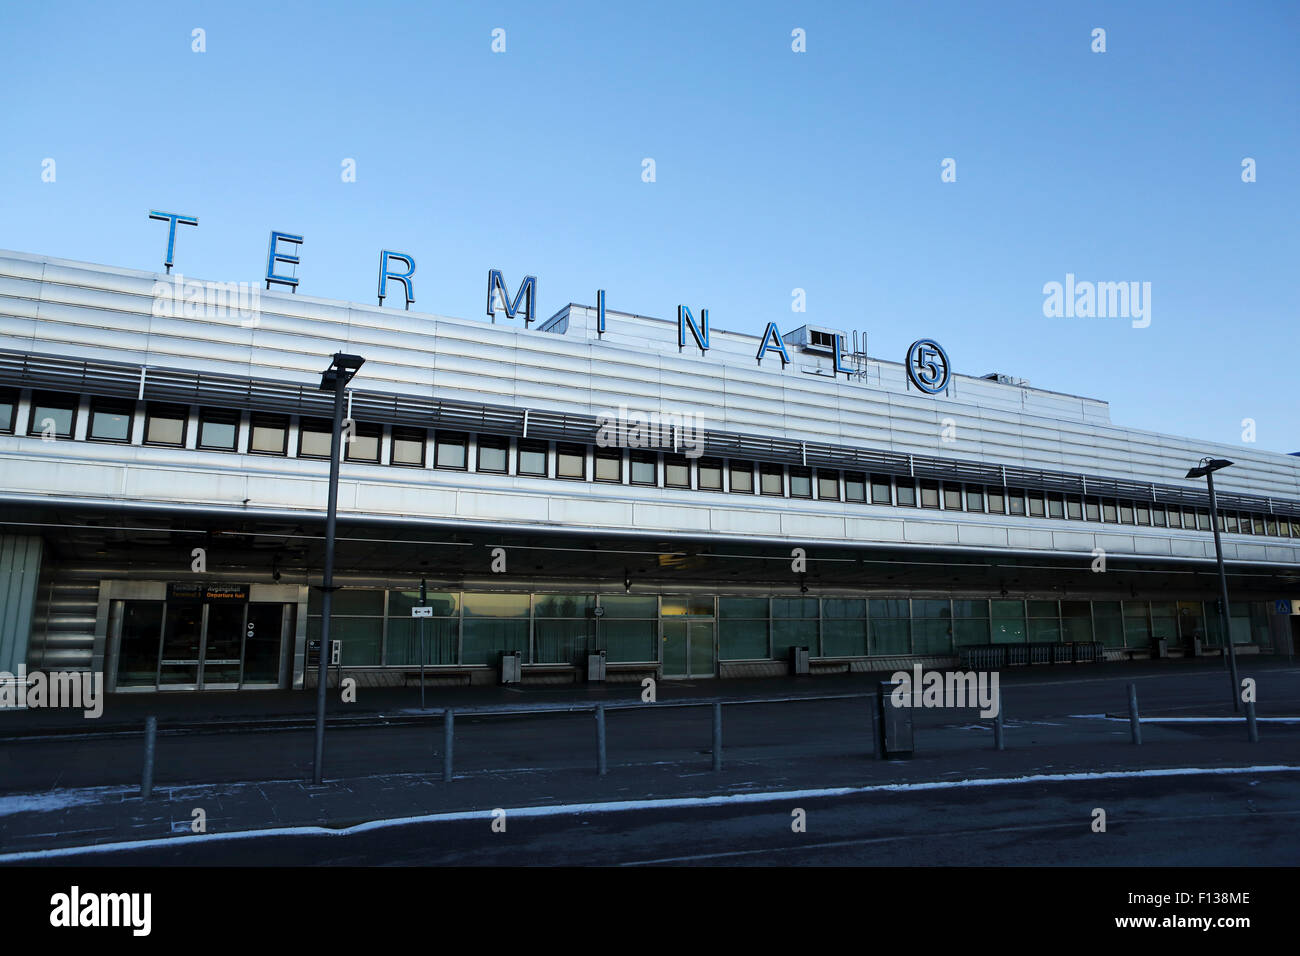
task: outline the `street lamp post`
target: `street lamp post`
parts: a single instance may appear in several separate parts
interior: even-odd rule
[[[1213,472],[1229,466],[1234,462],[1224,459],[1214,459],[1207,456],[1201,459],[1198,466],[1189,470],[1186,476],[1188,479],[1206,477],[1209,499],[1210,521],[1214,540],[1220,587],[1221,625],[1227,650],[1227,656],[1232,686],[1232,700],[1234,712],[1240,711],[1239,696],[1240,691],[1234,646],[1230,629],[1230,611],[1219,527],[1217,517],[1217,506],[1213,478]]]
[[[322,617],[318,664],[318,686],[315,736],[313,781],[317,785],[322,784],[325,715],[327,697],[326,690],[329,659],[336,526],[337,497],[341,449],[341,432],[343,417],[343,398],[346,387],[365,360],[359,356],[339,352],[334,354],[330,367],[322,374],[320,390],[334,392],[334,407],[331,443],[324,568],[322,587]]]

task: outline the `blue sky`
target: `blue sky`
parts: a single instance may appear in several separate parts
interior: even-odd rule
[[[482,319],[488,268],[538,276],[540,316],[608,289],[608,308],[672,318],[678,303],[708,308],[715,327],[760,333],[768,321],[867,330],[872,355],[898,361],[914,338],[937,337],[960,373],[1008,372],[1041,387],[1110,400],[1116,423],[1239,445],[1244,417],[1256,420],[1258,449],[1300,451],[1296,389],[1300,53],[1300,3],[763,3],[173,4],[30,4],[5,8],[0,31],[0,247],[133,268],[161,269],[167,226],[147,220],[151,208],[199,216],[200,227],[179,230],[176,270],[201,278],[257,281],[272,228],[302,234],[302,293],[372,303],[380,248],[410,252],[417,258],[416,310]],[[1126,318],[1044,318],[1042,286],[1070,273],[1082,280],[1151,282],[1151,326],[1136,330]],[[807,313],[791,313],[793,288],[806,289]],[[940,182],[942,159],[955,159],[957,182]],[[1241,182],[1243,158],[1257,161],[1257,182]],[[206,53],[191,52],[193,28],[206,30]],[[1092,30],[1106,29],[1106,53],[1092,53]],[[357,182],[341,181],[343,159],[356,159]],[[806,53],[792,52],[792,29],[806,30]],[[492,53],[492,29],[505,29],[506,52]],[[43,159],[56,160],[56,182],[41,182]],[[645,157],[656,160],[656,182],[641,181]]]

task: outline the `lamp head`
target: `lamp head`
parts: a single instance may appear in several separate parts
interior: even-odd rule
[[[1198,467],[1191,468],[1185,477],[1189,479],[1206,477],[1209,474],[1235,464],[1231,461],[1226,459],[1217,459],[1206,456],[1200,460]]]

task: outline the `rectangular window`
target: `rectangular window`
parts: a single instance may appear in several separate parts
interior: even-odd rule
[[[597,448],[594,453],[594,479],[599,482],[622,483],[622,448]]]
[[[872,474],[871,479],[871,504],[892,505],[893,501],[891,480],[888,475]]]
[[[250,452],[257,454],[276,455],[282,456],[287,454],[289,418],[285,415],[254,413],[250,419]]]
[[[426,436],[426,429],[410,427],[392,426],[390,462],[394,465],[424,467]]]
[[[1082,501],[1078,498],[1070,497],[1066,499],[1066,512],[1067,518],[1074,520],[1081,520],[1083,516],[1083,510]]]
[[[561,443],[556,444],[556,477],[561,479],[580,480],[586,480],[586,447],[582,445]]]
[[[1265,521],[1265,533],[1270,536],[1277,536],[1277,522],[1275,518],[1271,516],[1266,516]]]
[[[344,444],[344,456],[347,461],[375,463],[380,462],[380,447],[382,442],[383,426],[379,424],[355,422],[350,440]]]
[[[1152,507],[1152,523],[1154,526],[1163,527],[1166,525],[1166,516],[1165,507],[1156,505]]]
[[[916,507],[916,490],[914,482],[911,478],[906,478],[900,477],[895,480],[895,486],[896,502],[898,506]]]
[[[11,389],[0,389],[0,433],[12,433],[15,426],[17,404],[19,400],[19,391]]]
[[[953,484],[945,483],[943,486],[943,505],[945,510],[962,510],[962,488],[960,484]]]
[[[1118,509],[1115,501],[1110,499],[1104,499],[1102,503],[1102,511],[1103,521],[1107,523],[1118,523]]]
[[[1007,493],[1008,514],[1013,515],[1022,516],[1026,514],[1025,497],[1023,490],[1019,489],[1009,489]]]
[[[1151,525],[1151,518],[1150,507],[1144,504],[1140,503],[1136,505],[1135,514],[1137,524],[1147,526]]]
[[[1048,518],[1060,519],[1064,518],[1064,500],[1059,496],[1051,495],[1047,497]]]
[[[685,456],[664,454],[665,466],[665,487],[689,489],[691,486],[689,461]]]
[[[72,438],[74,434],[78,396],[68,394],[48,392],[33,392],[28,429],[28,434],[32,436],[52,435],[58,438]]]
[[[752,494],[754,490],[753,462],[731,460],[729,464],[729,490],[733,492]]]
[[[1043,494],[1035,492],[1031,492],[1028,496],[1028,508],[1030,517],[1045,517],[1045,500]]]
[[[765,464],[759,465],[760,477],[760,493],[764,495],[784,496],[784,478],[782,466],[774,464]]]
[[[1209,514],[1207,509],[1197,509],[1197,528],[1200,530],[1211,530],[1209,518]],[[1256,534],[1263,534],[1263,525],[1262,516],[1254,516],[1253,522]]]
[[[487,435],[479,434],[477,438],[477,471],[489,473],[504,474],[508,473],[509,438],[505,436]]]
[[[698,490],[722,491],[722,463],[719,458],[703,458],[698,459]]]
[[[130,443],[134,411],[134,402],[128,400],[110,399],[97,397],[90,400],[90,420],[86,438],[93,441],[100,441]]]
[[[1086,498],[1084,504],[1085,520],[1093,522],[1100,522],[1100,503],[1098,499],[1092,498]]]
[[[547,461],[548,449],[548,442],[542,441],[519,439],[517,446],[517,473],[521,475],[547,477],[548,473]]]
[[[811,472],[809,468],[791,466],[789,470],[790,474],[790,496],[801,498],[812,498]]]
[[[862,473],[846,472],[844,477],[845,481],[845,500],[851,502],[866,502],[866,478]]]
[[[633,451],[630,456],[631,463],[630,478],[631,483],[638,485],[656,486],[658,482],[658,456],[655,452]]]
[[[991,513],[1004,514],[1006,509],[1006,497],[1004,491],[1000,489],[990,489],[988,492],[988,511]]]
[[[940,507],[940,501],[939,486],[938,482],[923,480],[920,484],[920,504],[922,508],[936,509]]]
[[[1225,530],[1229,533],[1238,533],[1238,517],[1236,513],[1232,512],[1228,512],[1223,515],[1225,522]]]
[[[188,407],[183,405],[175,405],[151,402],[147,405],[144,440],[145,444],[175,447],[184,447],[187,431]]]
[[[468,464],[467,452],[468,444],[468,438],[467,433],[438,431],[435,434],[435,455],[434,464],[436,468],[454,470],[467,470]]]
[[[1171,528],[1182,528],[1180,508],[1167,508],[1166,511],[1168,519],[1168,526]]]
[[[984,512],[984,496],[983,487],[969,484],[966,488],[966,510],[972,512]]]
[[[330,454],[331,442],[332,421],[325,419],[310,418],[302,417],[299,424],[299,440],[298,457],[309,458],[328,459]]]
[[[839,500],[839,489],[838,472],[819,470],[817,474],[817,498],[825,500]]]
[[[1193,530],[1196,526],[1196,520],[1194,511],[1189,508],[1181,508],[1182,522],[1182,528],[1189,530]]]
[[[1134,507],[1132,502],[1128,501],[1120,501],[1120,523],[1131,525],[1135,523]]]
[[[197,443],[199,448],[216,450],[235,451],[237,444],[240,415],[237,411],[225,409],[202,408],[199,412],[199,430]]]

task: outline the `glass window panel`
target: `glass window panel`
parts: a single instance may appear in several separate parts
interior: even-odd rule
[[[377,463],[380,459],[380,445],[382,437],[382,426],[366,423],[355,423],[351,438],[346,442],[344,453],[346,460],[351,461]]]
[[[925,618],[915,618],[912,622],[912,654],[939,654],[951,652],[953,643],[949,619]]]
[[[523,620],[481,617],[463,619],[463,664],[497,666],[502,652],[521,652],[522,663],[530,663],[528,646],[529,640],[529,621]]]
[[[854,657],[867,655],[869,647],[869,623],[865,618],[859,619],[826,619],[822,624],[822,638],[823,646],[822,655],[826,657]]]
[[[712,596],[700,596],[666,596],[662,598],[661,612],[663,616],[712,616],[714,612],[714,605]]]
[[[917,618],[947,618],[951,616],[950,602],[946,599],[912,599],[912,617]]]
[[[768,599],[759,597],[718,597],[718,609],[719,617],[723,619],[744,619],[759,618],[766,619],[768,615]]]
[[[839,489],[838,474],[834,472],[828,472],[819,470],[817,474],[818,483],[817,498],[825,500],[839,500]]]
[[[496,617],[500,618],[529,616],[530,598],[529,594],[486,592],[464,592],[462,596],[464,617]]]
[[[422,467],[424,462],[426,435],[424,429],[406,428],[394,426],[392,430],[391,459],[392,464]]]
[[[991,513],[1004,514],[1006,507],[1006,497],[1002,490],[990,490],[988,493],[988,511]]]
[[[595,594],[536,594],[534,598],[534,617],[558,617],[575,618],[591,616],[590,612],[595,606]]]
[[[985,618],[990,615],[988,600],[955,599],[952,603],[953,616],[957,618]]]
[[[1109,523],[1118,523],[1118,511],[1115,501],[1108,499],[1103,501],[1102,506],[1102,513],[1103,521]]]
[[[423,632],[424,664],[429,665],[452,665],[460,663],[457,659],[460,620],[455,617],[445,617],[412,619],[408,616],[404,618],[390,617],[387,624],[387,635],[385,643],[385,665],[418,665],[420,661],[421,631]]]
[[[790,493],[791,497],[812,498],[811,473],[809,469],[790,466]]]
[[[978,486],[966,486],[966,510],[973,512],[984,512],[984,496],[983,489]]]
[[[990,636],[990,626],[988,618],[974,618],[970,619],[958,619],[953,622],[953,645],[958,646],[985,645],[991,643]]]
[[[1027,602],[1028,615],[1031,617],[1053,617],[1059,615],[1059,609],[1057,601],[1032,600]]]
[[[1166,514],[1163,506],[1152,506],[1152,524],[1163,528],[1166,524]]]
[[[911,621],[906,618],[881,618],[873,615],[869,622],[869,654],[874,655],[893,655],[910,653],[910,637]]]
[[[896,599],[886,598],[884,599],[871,599],[869,603],[869,617],[874,618],[910,618],[909,600],[905,599]]]
[[[0,390],[0,432],[12,432],[14,428],[18,398],[18,392],[11,390]]]
[[[1066,512],[1067,518],[1075,520],[1081,520],[1083,516],[1083,511],[1081,499],[1076,498],[1068,498],[1066,501]]]
[[[1030,618],[1028,622],[1028,642],[1059,642],[1061,638],[1059,618]]]
[[[130,442],[134,408],[132,403],[93,399],[91,404],[90,423],[88,430],[88,438],[95,440],[119,442]]]
[[[722,490],[722,464],[720,459],[712,458],[701,458],[698,462],[698,489],[703,490],[718,491]]]
[[[753,463],[747,462],[730,461],[729,466],[729,487],[732,492],[743,493],[753,493]]]
[[[689,489],[691,485],[690,478],[690,466],[687,458],[680,456],[673,456],[665,455],[665,486],[668,487]]]
[[[1094,601],[1093,608],[1094,639],[1100,641],[1107,647],[1124,647],[1124,620],[1121,610],[1120,601]]]
[[[766,617],[766,601],[762,600],[764,615],[746,618],[735,615],[725,616],[719,621],[719,646],[720,658],[724,660],[744,660],[765,659],[769,658],[768,637],[768,621]]]
[[[411,609],[419,604],[419,590],[391,590],[389,592],[388,615],[390,620],[410,617]],[[433,607],[433,614],[438,617],[457,616],[459,608],[459,596],[458,592],[428,591],[426,595],[426,606]]]
[[[1028,511],[1030,516],[1035,517],[1045,517],[1045,503],[1043,495],[1038,493],[1030,493],[1028,496]]]
[[[40,435],[48,429],[57,437],[70,438],[74,435],[75,413],[78,400],[77,396],[52,393],[34,393],[32,397],[31,413],[28,433],[34,435]]]
[[[238,414],[224,410],[202,409],[199,414],[199,424],[198,447],[207,449],[234,450],[237,444]]]
[[[871,499],[873,504],[889,505],[893,503],[892,490],[892,484],[889,476],[881,475],[873,475],[871,481]]]
[[[586,480],[586,446],[567,444],[556,444],[556,475],[560,478],[582,480]]]
[[[612,450],[598,449],[594,454],[595,481],[614,483],[622,483],[622,450]]]
[[[657,660],[658,620],[610,620],[608,615],[598,623],[600,638],[606,651],[607,662],[648,662]]]
[[[818,617],[819,611],[819,603],[817,598],[805,597],[773,597],[772,602],[772,618],[801,618],[814,619]]]
[[[1064,500],[1055,495],[1047,497],[1048,517],[1058,519],[1064,518]]]
[[[287,416],[277,416],[254,414],[251,419],[250,451],[254,453],[278,455],[284,455],[287,449],[288,421]]]
[[[384,591],[372,589],[350,588],[342,588],[334,592],[332,604],[332,613],[336,615],[384,615]],[[317,593],[314,588],[312,593]]]
[[[810,656],[820,656],[818,644],[818,623],[816,619],[783,618],[779,619],[774,618],[771,623],[772,658],[778,660],[788,660],[790,656],[790,648],[797,646],[808,647]]]
[[[960,485],[955,485],[945,484],[943,487],[943,502],[945,510],[962,510],[962,489]]]
[[[147,408],[145,432],[145,444],[184,446],[189,407],[151,403]]]
[[[539,619],[534,622],[533,635],[537,663],[548,664],[574,664],[585,663],[586,655],[597,651],[596,625],[594,619]]]
[[[1151,515],[1149,506],[1142,504],[1138,504],[1135,509],[1136,524],[1145,526],[1151,524]]]
[[[632,484],[647,485],[653,486],[657,484],[657,456],[651,453],[633,452],[631,458],[631,470],[630,479]]]
[[[384,623],[382,618],[354,618],[338,617],[332,619],[330,639],[342,641],[341,663],[345,666],[368,666],[379,665]]]
[[[437,432],[435,436],[435,467],[440,469],[463,470],[467,469],[467,458],[468,436],[463,433]]]
[[[508,470],[509,439],[502,436],[495,436],[479,435],[477,439],[477,470],[481,472],[505,474]]]
[[[784,494],[783,469],[780,465],[762,464],[760,468],[760,492],[765,495],[781,496]]]
[[[914,485],[910,479],[901,478],[896,480],[895,484],[896,502],[900,506],[916,507],[916,490]]]
[[[845,500],[852,502],[865,502],[866,489],[865,476],[859,473],[847,472],[845,476]]]
[[[545,477],[547,473],[547,460],[548,446],[546,442],[540,442],[521,439],[518,443],[517,468],[517,473],[521,475],[538,476]]]
[[[824,618],[850,619],[867,618],[867,603],[866,599],[848,598],[824,598],[822,602],[822,613]]]
[[[1025,610],[1023,601],[995,599],[991,601],[992,625],[992,643],[1023,643],[1026,639]]]
[[[937,482],[929,481],[922,481],[920,485],[920,503],[922,508],[939,508],[939,487]]]
[[[331,451],[331,438],[332,422],[326,420],[309,418],[301,418],[299,428],[299,457],[328,459]]]
[[[1127,501],[1120,501],[1120,523],[1129,524],[1134,524],[1134,509],[1132,503]]]
[[[1263,516],[1255,513],[1252,517],[1252,524],[1253,532],[1257,535],[1263,535],[1265,530]],[[1197,511],[1198,528],[1201,530],[1209,530],[1208,512],[1204,511]]]
[[[653,596],[625,595],[607,595],[600,595],[600,604],[605,612],[604,618],[658,618],[658,599]]]
[[[1009,491],[1007,495],[1008,513],[1012,515],[1025,515],[1026,511],[1024,492],[1014,489]]]

